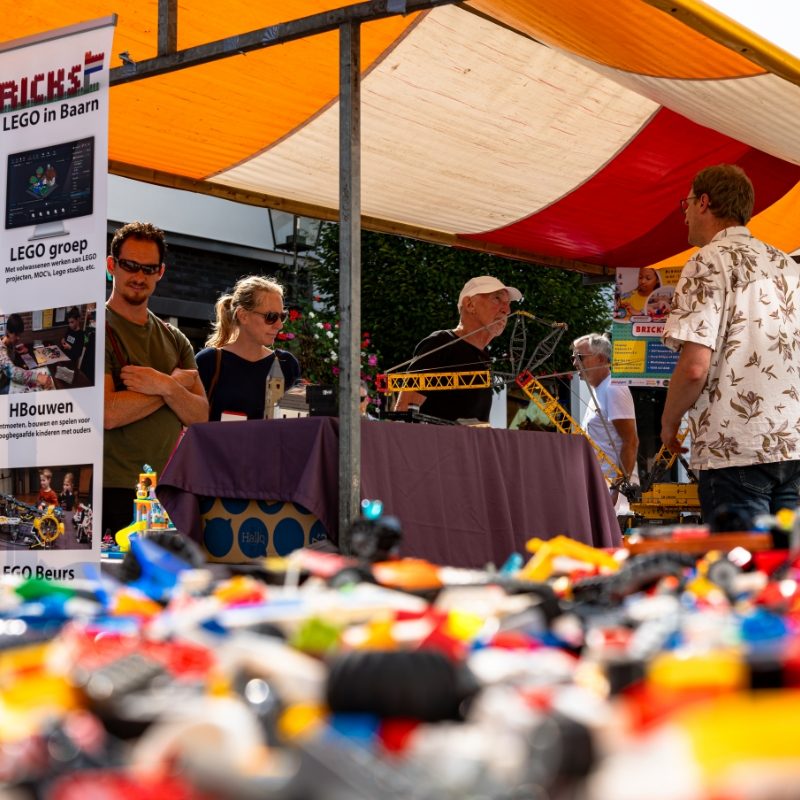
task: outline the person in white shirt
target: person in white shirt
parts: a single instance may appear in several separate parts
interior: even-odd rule
[[[627,385],[611,383],[611,342],[607,336],[595,332],[577,338],[572,344],[573,359],[581,378],[589,385],[592,396],[581,423],[584,430],[618,468],[630,483],[639,483],[636,461],[639,443],[633,398]],[[610,466],[603,464],[604,473],[611,483],[617,478]],[[613,489],[612,499],[616,504],[619,494]]]

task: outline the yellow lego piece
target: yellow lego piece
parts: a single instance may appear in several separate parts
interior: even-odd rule
[[[619,563],[615,558],[604,551],[565,536],[561,535],[549,540],[542,540],[535,537],[526,543],[526,550],[536,553],[545,545],[556,555],[562,555],[616,571],[619,567]]]
[[[427,392],[441,390],[480,388],[488,388],[492,385],[489,370],[478,371],[423,373],[393,373],[385,375],[386,383],[386,388],[380,391],[393,392],[410,391]]]
[[[134,534],[140,534],[146,530],[146,520],[141,520],[132,523],[124,528],[120,529],[115,535],[115,540],[121,551],[126,553],[130,548],[130,536]]]
[[[552,560],[560,555],[614,571],[619,569],[619,562],[606,552],[561,535],[549,540],[544,540],[533,538],[526,543],[526,549],[535,554],[520,572],[520,577],[526,580],[535,581],[544,581],[552,574]]]
[[[672,690],[705,688],[737,690],[745,688],[748,680],[748,668],[741,652],[734,649],[698,653],[687,656],[685,653],[665,652],[656,655],[647,669],[647,681],[654,686]]]
[[[699,768],[708,782],[736,774],[744,763],[759,764],[761,769],[774,772],[797,764],[800,759],[800,740],[797,736],[797,720],[800,713],[800,691],[787,689],[778,691],[767,690],[726,694],[701,705],[690,706],[675,715],[674,721],[688,736]]]
[[[520,571],[520,577],[524,580],[535,582],[540,582],[546,580],[552,574],[552,560],[556,555],[546,541],[542,542],[540,546],[536,549],[535,554],[524,567]]]
[[[278,721],[278,729],[282,736],[290,740],[307,738],[314,735],[320,728],[327,718],[327,711],[321,704],[306,703],[291,705],[282,713]]]

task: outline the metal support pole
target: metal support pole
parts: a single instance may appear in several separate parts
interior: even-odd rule
[[[177,0],[158,0],[158,56],[165,56],[173,54],[177,51],[177,27],[178,5]]]
[[[339,171],[340,193],[340,257],[339,426],[339,546],[343,553],[350,553],[349,528],[358,515],[360,495],[361,444],[359,402],[361,307],[361,232],[360,95],[360,22],[348,22],[340,25],[340,158]]]

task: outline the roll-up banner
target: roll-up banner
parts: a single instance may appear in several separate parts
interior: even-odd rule
[[[115,20],[114,16],[0,44],[0,180],[3,221],[0,231],[0,553],[0,573],[71,582],[94,570],[100,559],[98,526],[102,479],[103,417],[103,349],[107,193],[109,66]]]

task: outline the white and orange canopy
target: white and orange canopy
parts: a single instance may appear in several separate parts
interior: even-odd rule
[[[739,163],[755,182],[757,207],[751,227],[756,234],[789,251],[800,248],[800,123],[800,62],[696,0],[474,0],[362,25],[362,207],[365,227],[589,271],[685,260],[686,232],[678,205],[698,168],[721,162]],[[338,34],[331,32],[112,87],[109,156],[112,173],[334,219],[338,212]],[[11,39],[117,12],[113,67],[124,50],[137,62],[157,55],[157,0],[83,0],[75,4],[43,0],[14,4],[4,0],[4,38]],[[178,13],[178,50],[350,4],[337,0],[182,0]]]

